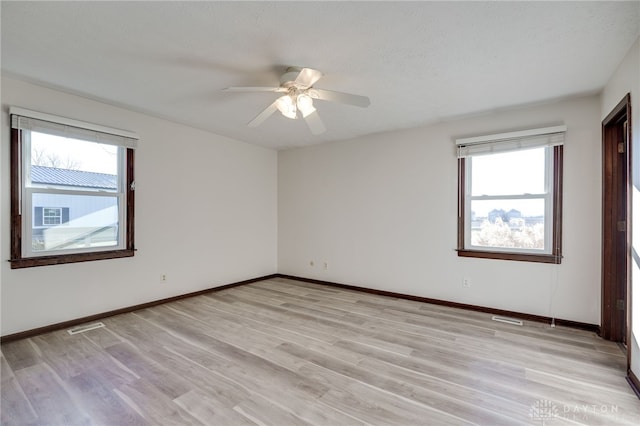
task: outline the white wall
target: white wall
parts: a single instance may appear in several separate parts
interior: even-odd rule
[[[498,112],[422,128],[392,132],[338,143],[275,152],[127,110],[3,77],[2,82],[2,118],[0,231],[2,260],[9,259],[8,108],[9,104],[137,132],[142,139],[136,154],[136,256],[132,258],[13,270],[5,260],[1,265],[2,335],[277,272],[433,298],[597,324],[600,320],[601,174],[600,119],[605,108],[596,96]],[[460,258],[456,256],[457,168],[453,139],[462,137],[563,123],[568,124],[564,169],[564,259],[561,265]],[[472,280],[469,290],[461,287],[463,277]],[[160,284],[160,274],[168,275],[168,283]]]
[[[640,39],[638,39],[632,47],[606,86],[601,97],[601,119],[605,118],[627,93],[631,93],[632,113],[631,123],[632,127],[631,153],[632,157],[632,181],[633,185],[632,194],[632,281],[631,285],[632,307],[632,334],[630,343],[632,356],[631,361],[631,369],[637,377],[640,377],[640,348],[639,344],[640,338]]]
[[[539,106],[509,110],[417,129],[398,131],[348,141],[278,152],[279,273],[294,275],[432,298],[596,324],[600,322],[601,188],[600,111],[599,96],[592,96]],[[457,257],[455,250],[457,238],[457,162],[454,146],[454,138],[553,125],[564,122],[568,127],[564,152],[564,181],[563,260],[561,265]],[[461,282],[464,277],[471,279],[471,288],[464,289]]]
[[[277,273],[277,152],[90,100],[3,77],[2,92],[1,198],[0,217],[2,241],[0,249],[1,307],[1,334],[5,335],[63,321],[256,277]],[[8,109],[12,105],[135,132],[141,137],[136,154],[136,218],[135,237],[137,254],[130,258],[11,270],[9,263],[9,146]],[[160,283],[160,275],[167,274],[168,282]]]

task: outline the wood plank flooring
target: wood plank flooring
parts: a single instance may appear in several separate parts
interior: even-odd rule
[[[1,348],[1,425],[446,425],[453,424],[510,425],[514,424],[579,425],[640,424],[640,402],[624,379],[625,358],[621,348],[588,332],[530,322],[521,327],[490,321],[490,315],[278,278],[233,288],[104,319],[106,327],[71,336],[64,330],[4,344]]]

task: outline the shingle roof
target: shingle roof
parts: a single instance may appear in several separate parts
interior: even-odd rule
[[[33,183],[57,185],[79,187],[101,189],[117,189],[117,175],[113,175],[100,173],[82,171],[31,165],[31,180]]]

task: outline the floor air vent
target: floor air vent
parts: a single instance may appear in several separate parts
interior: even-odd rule
[[[499,322],[500,322],[513,325],[523,326],[523,321],[516,319],[507,317],[497,316],[492,316],[492,320]]]
[[[99,328],[105,327],[105,325],[101,322],[97,322],[95,323],[94,323],[83,325],[78,326],[67,330],[67,332],[71,335],[77,334],[92,330]]]

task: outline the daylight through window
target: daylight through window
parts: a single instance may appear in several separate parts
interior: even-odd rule
[[[16,108],[11,108],[12,136],[12,225],[14,238],[12,242],[12,268],[133,256],[133,150],[137,138],[126,132]]]
[[[460,256],[556,263],[561,262],[561,204],[562,148],[565,126],[482,137],[457,140],[459,163],[459,223],[458,252]]]

